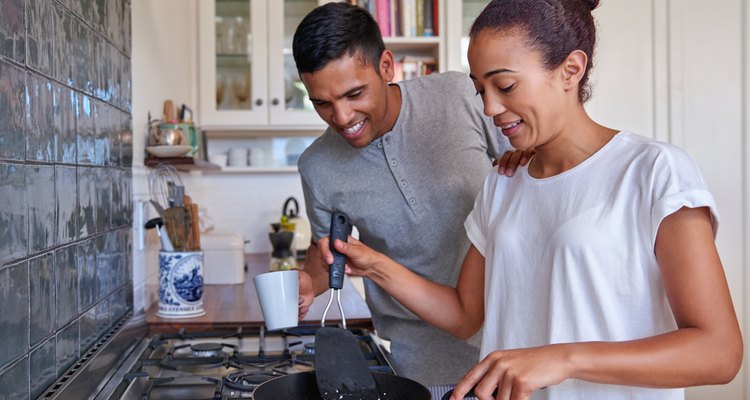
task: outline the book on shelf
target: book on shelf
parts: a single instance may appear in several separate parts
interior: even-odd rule
[[[406,56],[394,62],[394,75],[393,82],[412,79],[430,74],[437,71],[437,64],[434,57],[426,56]]]
[[[369,12],[377,22],[383,37],[407,37],[438,36],[438,0],[349,0],[349,3],[361,7]]]

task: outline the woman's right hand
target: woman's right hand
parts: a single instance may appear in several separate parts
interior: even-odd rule
[[[349,235],[347,243],[337,239],[334,244],[337,251],[347,256],[345,271],[348,275],[368,277],[377,272],[377,268],[381,261],[388,260],[388,257],[370,248],[363,243]],[[333,263],[333,255],[329,247],[330,237],[324,237],[319,242],[319,247],[324,260],[329,265]]]

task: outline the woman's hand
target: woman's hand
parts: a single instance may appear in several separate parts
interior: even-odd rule
[[[337,239],[334,243],[336,250],[348,257],[345,269],[345,274],[356,276],[368,276],[373,273],[379,262],[387,258],[386,256],[368,247],[363,243],[349,235],[347,243]],[[333,263],[333,255],[330,250],[329,245],[330,237],[324,237],[319,242],[319,246],[325,262],[329,264]]]
[[[498,174],[510,177],[514,175],[516,170],[519,165],[523,166],[527,165],[529,161],[534,154],[534,149],[523,151],[525,150],[506,151],[499,159],[495,160],[493,164],[498,166]]]
[[[529,399],[533,392],[543,388],[561,383],[570,376],[571,364],[569,354],[570,345],[550,345],[541,347],[500,351],[496,351],[490,354],[476,366],[470,370],[462,380],[456,385],[451,400],[460,400],[473,388],[477,398],[481,400],[493,399],[492,394],[497,388],[497,400],[522,400]]]

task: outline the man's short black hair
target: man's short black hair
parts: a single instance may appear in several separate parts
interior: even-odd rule
[[[359,7],[345,3],[335,2],[317,7],[302,20],[295,33],[293,40],[293,54],[299,74],[320,71],[330,62],[338,59],[345,55],[350,56],[359,55],[364,63],[372,65],[379,74],[379,61],[385,47],[378,25],[367,11]]]

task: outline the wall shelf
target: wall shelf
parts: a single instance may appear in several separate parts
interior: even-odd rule
[[[220,171],[221,167],[204,160],[190,157],[175,157],[163,158],[149,157],[144,159],[144,164],[148,167],[155,167],[160,163],[172,165],[179,171],[189,172],[192,171]]]

